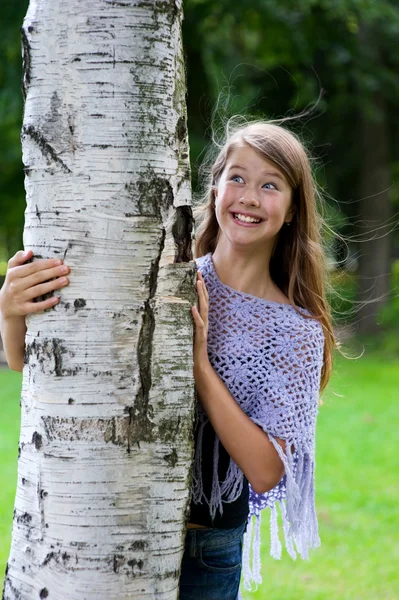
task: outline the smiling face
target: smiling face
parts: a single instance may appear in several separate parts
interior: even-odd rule
[[[220,235],[225,236],[228,241],[235,246],[250,246],[262,248],[268,247],[273,248],[279,232],[285,222],[290,222],[294,214],[294,209],[292,201],[292,189],[282,172],[272,163],[263,158],[250,146],[244,144],[233,149],[229,155],[215,191],[215,213],[220,229]]]

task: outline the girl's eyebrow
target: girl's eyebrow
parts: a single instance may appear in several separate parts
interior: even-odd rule
[[[262,171],[261,174],[267,176],[271,176],[276,177],[282,180],[283,181],[285,181],[285,178],[280,173],[276,172]],[[247,170],[246,169],[244,166],[238,165],[233,165],[229,167],[229,170],[239,168],[243,170]]]

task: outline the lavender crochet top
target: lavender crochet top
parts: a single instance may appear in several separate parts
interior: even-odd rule
[[[245,589],[252,590],[252,584],[261,583],[260,564],[260,516],[263,509],[270,508],[271,554],[274,558],[281,558],[277,506],[280,510],[286,550],[296,560],[296,551],[304,559],[308,559],[308,549],[318,547],[320,543],[315,505],[315,435],[321,372],[323,361],[324,333],[318,320],[301,315],[292,305],[273,302],[238,291],[222,283],[218,277],[210,253],[197,259],[196,263],[204,278],[209,295],[208,355],[212,365],[244,412],[265,431],[284,464],[285,472],[280,482],[267,493],[257,494],[249,484],[249,522],[244,538],[243,561],[243,580]],[[195,503],[207,502],[212,518],[218,510],[223,513],[222,502],[233,502],[242,493],[243,473],[231,458],[225,481],[219,482],[217,468],[219,452],[219,438],[215,437],[213,478],[211,497],[207,499],[203,490],[201,473],[202,433],[208,418],[199,402],[199,427],[194,461],[192,498]],[[274,437],[287,441],[285,453]],[[301,309],[304,314],[310,316],[308,311]]]

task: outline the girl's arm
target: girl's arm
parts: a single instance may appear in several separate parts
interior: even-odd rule
[[[196,387],[205,411],[218,437],[226,450],[245,475],[255,492],[264,493],[276,486],[284,475],[284,466],[276,450],[265,432],[248,417],[233,398],[225,384],[214,370],[209,361],[207,351],[208,309],[208,296],[202,276],[198,271],[197,291],[198,289],[200,312],[194,306],[192,311],[195,322],[194,365],[194,375]],[[285,451],[285,441],[276,438],[277,441]]]
[[[69,283],[68,278],[60,279],[61,275],[69,272],[69,267],[64,267],[60,259],[41,259],[29,264],[25,264],[33,255],[32,250],[25,252],[19,251],[9,261],[5,282],[0,291],[0,331],[8,364],[11,369],[22,372],[24,360],[26,327],[25,322],[25,316],[30,313],[39,312],[52,307],[59,302],[59,298],[55,296],[34,303],[33,299],[65,286]]]
[[[22,372],[24,360],[25,336],[26,330],[25,317],[16,317],[4,318],[2,311],[0,309],[0,330],[7,362],[11,369]]]
[[[208,361],[208,365],[204,364],[194,370],[196,387],[204,409],[214,429],[225,449],[245,475],[255,492],[264,493],[276,486],[284,475],[284,466],[268,436],[245,414],[231,395],[229,390]],[[285,449],[285,441],[277,439],[280,445]]]

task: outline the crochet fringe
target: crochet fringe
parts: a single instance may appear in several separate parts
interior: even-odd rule
[[[314,462],[307,452],[297,451],[298,460],[295,466],[294,456],[291,450],[291,443],[286,443],[286,454],[271,434],[268,435],[284,465],[285,471],[286,498],[275,501],[270,507],[270,555],[276,559],[281,559],[282,547],[279,536],[277,504],[280,508],[284,536],[285,548],[294,561],[297,557],[297,551],[302,559],[308,559],[308,549],[320,546],[314,500]],[[203,431],[208,418],[202,419],[198,431],[196,455],[193,476],[193,502],[198,503],[204,499],[210,509],[210,513],[213,519],[217,509],[223,514],[222,502],[232,502],[242,493],[243,473],[231,459],[225,480],[220,486],[218,478],[219,440],[215,435],[212,490],[211,498],[207,498],[203,491],[201,468]],[[247,530],[244,535],[243,558],[243,586],[245,590],[255,591],[262,582],[261,571],[261,544],[260,533],[262,508],[250,507]]]
[[[217,509],[223,515],[223,506],[222,501],[228,503],[235,501],[241,495],[243,488],[243,473],[232,459],[230,461],[225,480],[220,485],[218,474],[219,452],[219,446],[220,442],[219,438],[215,435],[213,459],[213,470],[211,498],[207,498],[203,490],[202,473],[202,454],[203,434],[204,428],[208,421],[207,417],[202,413],[199,418],[200,423],[198,428],[197,441],[193,473],[193,491],[192,496],[194,503],[202,503],[203,498],[209,507],[211,518],[214,520]]]

